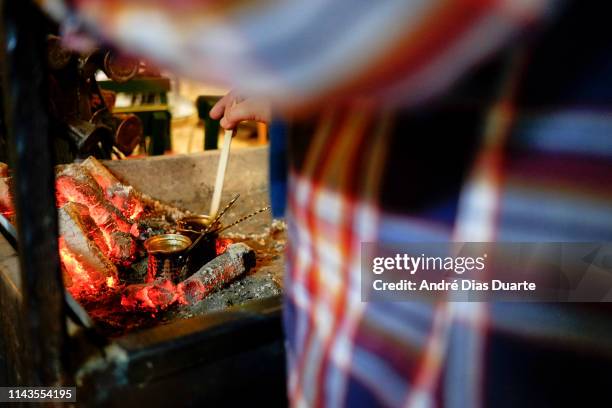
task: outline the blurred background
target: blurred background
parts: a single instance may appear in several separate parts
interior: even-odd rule
[[[168,108],[171,113],[170,140],[171,148],[166,150],[164,154],[184,154],[204,151],[207,138],[211,148],[216,137],[219,145],[223,142],[224,132],[213,124],[211,119],[207,117],[208,111],[211,107],[210,103],[219,99],[230,90],[211,84],[195,81],[168,73],[164,73],[169,78],[170,88],[168,95]],[[268,141],[266,125],[254,122],[244,122],[239,127],[236,135],[232,144],[232,148],[237,149],[252,146],[266,145]],[[130,94],[119,94],[118,97],[125,106],[120,106],[124,109],[130,109],[129,104],[133,101]],[[209,135],[206,134],[206,124],[209,124]]]

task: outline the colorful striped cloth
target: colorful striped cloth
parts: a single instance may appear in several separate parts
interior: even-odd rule
[[[442,304],[361,302],[360,251],[361,242],[451,241],[612,241],[612,156],[566,155],[529,150],[529,142],[513,153],[507,142],[515,138],[497,131],[499,106],[488,113],[492,135],[494,148],[476,144],[473,151],[461,144],[470,141],[465,118],[445,110],[392,118],[372,114],[371,107],[359,105],[322,116],[312,139],[304,149],[305,135],[296,130],[291,139],[293,152],[308,152],[304,157],[293,157],[289,183],[289,249],[285,313],[289,374],[289,396],[294,406],[426,406],[476,407],[481,406],[559,406],[565,402],[579,403],[585,391],[610,398],[600,379],[584,374],[595,368],[612,370],[611,323],[608,310],[581,305],[448,303]],[[596,121],[612,122],[609,113],[592,114]],[[546,134],[534,127],[530,143]],[[423,143],[413,140],[430,137],[434,140]],[[476,156],[475,166],[470,166],[469,156]]]
[[[387,111],[366,100],[333,108],[294,127],[290,140],[289,216],[290,242],[285,315],[289,372],[289,396],[294,407],[324,406],[453,407],[579,406],[590,400],[607,407],[612,401],[606,385],[612,365],[610,307],[605,304],[557,304],[361,302],[360,251],[361,242],[510,241],[522,242],[561,241],[612,241],[612,66],[612,45],[598,33],[607,24],[601,10],[573,4],[556,24],[527,46],[520,44],[474,72],[438,101],[420,109]]]
[[[64,21],[65,34],[69,36],[77,28],[85,28],[99,37],[150,59],[156,64],[192,78],[226,84],[252,96],[266,96],[282,109],[297,109],[353,95],[380,95],[388,103],[417,103],[444,89],[478,61],[489,54],[530,24],[547,16],[554,0],[302,0],[72,0],[68,9],[63,0],[39,0],[51,14]]]
[[[293,407],[329,406],[452,407],[580,406],[597,399],[599,406],[612,406],[609,381],[612,364],[612,322],[607,304],[570,304],[361,302],[360,249],[361,242],[508,241],[612,241],[612,74],[611,42],[604,34],[609,14],[593,2],[568,2],[563,12],[531,41],[502,51],[478,69],[468,68],[545,10],[548,2],[510,0],[418,1],[272,1],[251,7],[252,1],[184,1],[180,2],[156,1],[75,1],[78,18],[107,38],[199,78],[224,80],[256,94],[266,94],[285,106],[302,107],[323,102],[323,111],[291,126],[289,140],[288,218],[289,234],[284,315],[288,364],[288,391]],[[427,98],[452,84],[452,88],[431,103],[408,110],[381,106],[378,96],[385,95],[410,104]],[[338,98],[356,93],[369,94],[369,98],[338,102]]]

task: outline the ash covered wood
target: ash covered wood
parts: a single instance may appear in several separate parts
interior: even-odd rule
[[[132,187],[123,184],[103,165],[99,161],[93,157],[89,157],[79,165],[87,170],[102,190],[106,198],[128,219],[132,220],[137,218],[144,210],[144,206],[138,198],[136,193]]]
[[[184,305],[192,305],[197,303],[242,275],[255,266],[255,253],[248,245],[241,243],[237,243],[228,246],[225,252],[206,264],[190,277],[176,286],[170,280],[160,279],[148,283],[128,285],[124,290],[122,295],[121,304],[126,310],[141,311],[147,312],[164,310],[177,303]]]
[[[205,265],[179,285],[179,289],[183,296],[182,298],[186,304],[193,304],[198,302],[211,293],[221,288],[246,272],[251,268],[255,266],[255,253],[250,247],[243,243],[230,244],[224,253],[218,256]]]
[[[122,293],[121,304],[126,311],[139,311],[152,312],[164,310],[178,301],[179,297],[179,293],[175,285],[169,279],[158,279],[151,282],[139,284],[134,284],[126,286]]]
[[[130,234],[119,231],[103,231],[98,227],[93,219],[90,215],[89,208],[81,204],[69,202],[60,209],[60,219],[64,215],[69,214],[72,221],[76,221],[72,227],[81,229],[80,233],[88,238],[114,263],[127,265],[133,261],[136,251],[136,243]],[[60,225],[60,234],[63,235],[63,233]]]
[[[61,205],[67,202],[75,202],[87,206],[91,216],[99,227],[109,231],[120,231],[129,233],[133,224],[114,206],[107,200],[102,190],[91,175],[82,166],[74,164],[66,166],[58,172],[56,179],[57,193],[58,203]]]
[[[156,200],[136,190],[131,186],[123,183],[112,174],[103,164],[93,157],[90,157],[80,164],[83,168],[87,170],[100,187],[104,193],[106,198],[110,201],[129,219],[135,219],[147,209],[152,213],[163,214],[173,222],[185,216],[190,214],[189,211],[179,209]]]
[[[75,241],[75,245],[80,239],[91,241],[91,245],[95,245],[100,251],[104,253],[108,252],[107,244],[101,231],[90,216],[87,207],[81,204],[69,202],[60,208],[58,214],[60,221],[59,227],[60,233],[67,241],[69,245],[73,246],[71,242]]]
[[[86,211],[86,207],[75,203],[68,203],[59,210],[59,225],[61,237],[59,241],[61,260],[64,273],[65,284],[69,291],[78,299],[82,299],[99,294],[99,290],[115,286],[118,278],[117,268],[105,254],[101,248],[105,246],[102,234]]]

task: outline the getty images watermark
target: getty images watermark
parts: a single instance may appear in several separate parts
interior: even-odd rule
[[[465,301],[552,301],[577,302],[612,301],[612,243],[408,243],[398,244],[362,243],[362,301],[438,300]]]

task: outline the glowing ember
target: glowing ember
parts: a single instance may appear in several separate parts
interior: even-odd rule
[[[137,221],[140,216],[144,213],[144,206],[136,197],[131,187],[122,185],[103,188],[106,197],[112,205],[119,209],[126,219],[133,221]],[[95,181],[98,181],[97,177]]]
[[[131,285],[127,287],[122,295],[121,304],[126,310],[152,312],[164,310],[176,302],[180,295],[175,286],[170,280],[163,279],[159,279],[149,283]]]
[[[137,221],[144,211],[144,205],[138,198],[136,193],[132,187],[121,183],[103,164],[93,157],[90,157],[81,164],[87,170],[104,193],[105,197],[130,221]]]
[[[107,229],[111,231],[120,231],[129,233],[132,225],[118,210],[105,199],[100,191],[89,185],[85,184],[73,177],[63,175],[58,177],[56,182],[57,202],[60,207],[67,202],[75,202],[87,206],[89,210],[90,215],[101,229]]]
[[[70,249],[63,237],[60,237],[58,242],[59,246],[60,259],[64,273],[65,286],[75,299],[79,300],[94,301],[100,298],[100,295],[114,289],[116,285],[116,278],[113,276],[104,277],[97,268],[89,265],[87,261]]]
[[[205,265],[187,279],[176,285],[169,280],[159,278],[149,283],[130,285],[123,290],[121,304],[127,311],[155,312],[164,310],[175,304],[192,305],[200,301],[213,292],[220,289],[247,271],[255,265],[255,255],[252,249],[244,244],[240,243],[229,246],[225,252]]]
[[[13,210],[8,210],[0,208],[0,214],[1,214],[7,219],[12,221],[14,218],[15,214]]]
[[[230,239],[226,238],[217,238],[216,243],[216,252],[217,256],[225,252],[228,246],[232,244],[234,242]]]
[[[99,230],[104,241],[106,247],[104,252],[108,253],[112,247],[113,246],[111,238],[109,232],[105,229],[104,228],[100,228]]]
[[[11,185],[12,183],[10,178],[0,174],[0,211],[7,219],[12,220],[14,215],[13,198]],[[0,173],[2,170],[3,166],[0,166]],[[0,163],[1,165],[4,163]]]
[[[56,184],[58,205],[61,207],[68,203],[78,203],[83,207],[85,214],[81,218],[92,219],[95,225],[85,227],[88,236],[95,231],[101,240],[94,239],[99,248],[116,264],[129,265],[134,259],[136,251],[136,245],[131,236],[138,228],[124,217],[111,203],[106,200],[100,190],[83,183],[87,182],[95,183],[93,178],[85,176],[75,171],[71,173],[66,171],[57,178]],[[99,240],[105,241],[100,244]]]
[[[56,193],[60,228],[59,251],[65,287],[76,300],[91,306],[95,303],[102,303],[97,310],[119,307],[119,294],[121,311],[135,311],[155,314],[163,311],[174,305],[192,305],[200,301],[213,292],[222,288],[255,265],[255,254],[246,244],[234,244],[231,239],[217,238],[215,242],[216,257],[187,278],[182,277],[173,281],[161,278],[145,283],[129,284],[119,279],[119,271],[127,274],[136,269],[129,269],[134,261],[143,254],[137,241],[142,238],[138,220],[145,212],[175,214],[171,218],[176,219],[184,216],[181,211],[154,201],[120,182],[97,159],[89,158],[80,164],[61,166],[56,177]],[[4,195],[0,194],[0,211],[6,215],[13,215],[8,178],[4,182]],[[141,220],[142,227],[150,228]]]
[[[68,273],[70,273],[70,288],[75,288],[71,292],[76,298],[80,291],[96,290],[96,286],[92,283],[88,273],[83,264],[78,260],[77,255],[72,252],[66,245],[62,237],[59,237],[59,249],[61,262]]]
[[[130,220],[134,221],[138,219],[144,212],[144,206],[139,201],[135,200],[133,201],[135,201],[128,214],[127,215]]]
[[[137,223],[134,223],[131,228],[130,230],[130,234],[134,237],[139,237],[140,233],[140,231]]]

